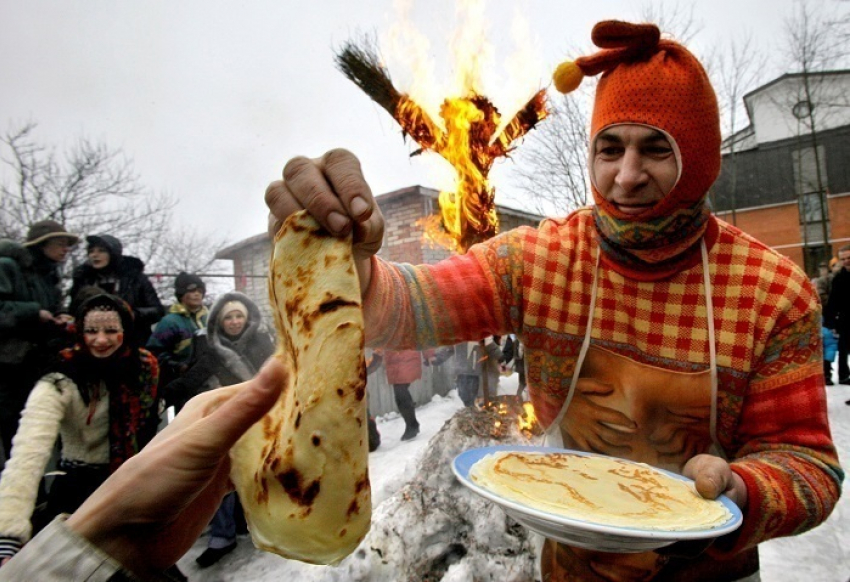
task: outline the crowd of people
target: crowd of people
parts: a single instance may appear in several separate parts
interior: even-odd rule
[[[206,288],[200,276],[183,272],[175,278],[175,303],[166,312],[139,259],[124,254],[121,240],[110,234],[87,235],[86,261],[73,270],[70,290],[65,296],[59,270],[81,238],[54,220],[33,223],[23,243],[0,240],[0,430],[5,464],[0,479],[0,559],[4,564],[36,533],[61,514],[73,513],[108,477],[152,440],[161,425],[164,408],[172,406],[178,411],[195,395],[218,387],[241,383],[253,378],[274,350],[274,338],[264,324],[259,308],[247,296],[236,292],[222,294],[208,311],[204,303]],[[212,519],[209,548],[196,559],[201,567],[212,565],[236,546],[237,529],[246,530],[236,493],[229,493]],[[177,568],[171,568],[170,577],[183,580]]]
[[[850,350],[850,245],[844,245],[838,251],[837,256],[832,258],[828,263],[821,263],[819,276],[812,280],[820,299],[823,310],[822,338],[824,347],[823,370],[826,386],[835,385],[832,379],[833,367],[837,355],[837,368],[838,384],[850,385],[850,365],[848,365],[848,350]],[[845,403],[850,406],[850,399]]]
[[[546,539],[540,557],[540,578],[551,581],[641,580],[754,582],[760,579],[758,545],[766,540],[802,533],[822,523],[836,507],[844,477],[828,425],[822,344],[824,328],[837,337],[839,382],[850,379],[847,358],[850,318],[844,306],[850,274],[850,247],[838,251],[842,269],[829,281],[823,312],[816,287],[795,263],[712,214],[706,197],[720,170],[720,127],[716,96],[702,65],[683,45],[662,37],[656,26],[608,21],[594,27],[592,39],[600,51],[563,64],[555,73],[555,86],[564,93],[575,90],[585,76],[601,75],[595,93],[587,161],[594,204],[564,217],[505,232],[437,265],[399,266],[376,256],[384,238],[384,219],[354,154],[336,149],[319,158],[294,157],[266,191],[272,227],[304,208],[332,234],[352,237],[362,294],[367,346],[415,355],[416,365],[438,362],[440,351],[454,358],[464,402],[472,404],[490,364],[498,371],[497,337],[522,341],[511,353],[524,361],[525,384],[550,444],[647,463],[690,477],[699,495],[712,500],[723,494],[740,508],[744,520],[738,530],[700,544],[679,543],[651,552],[617,554]],[[82,301],[75,319],[63,315],[56,268],[79,237],[50,222],[34,225],[23,246],[0,258],[0,292],[20,292],[21,300],[0,305],[6,351],[0,378],[4,401],[23,410],[21,426],[4,410],[3,437],[17,430],[44,438],[13,439],[9,464],[0,481],[0,537],[9,556],[31,535],[26,521],[37,496],[37,476],[56,432],[63,434],[61,467],[101,485],[70,518],[58,517],[0,571],[0,577],[35,571],[57,581],[70,568],[122,567],[145,576],[173,565],[216,512],[223,513],[210,561],[232,549],[233,512],[219,502],[228,490],[223,464],[235,440],[273,404],[280,365],[273,360],[240,388],[218,388],[222,404],[207,417],[209,392],[194,398],[152,444],[125,463],[152,436],[148,419],[155,399],[184,401],[215,377],[219,385],[239,381],[257,370],[258,362],[244,350],[259,337],[242,337],[258,320],[246,297],[225,296],[206,314],[203,282],[190,275],[177,278],[177,302],[156,326],[148,343],[153,355],[136,345],[132,311],[112,295],[95,294]],[[414,365],[400,374],[387,372],[412,439],[419,428],[408,391]],[[99,274],[93,263],[86,284],[113,283],[112,293],[121,294],[120,276]],[[60,345],[62,358],[46,376],[27,377]],[[63,486],[48,508],[77,503],[77,490]],[[116,246],[99,237],[100,259],[117,260]],[[73,346],[63,346],[62,330],[80,324]],[[157,391],[158,361],[168,382]],[[120,424],[134,427],[130,434],[112,436]],[[48,543],[64,550],[48,562]]]

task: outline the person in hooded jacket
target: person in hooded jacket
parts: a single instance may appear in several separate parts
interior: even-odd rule
[[[230,292],[221,296],[211,308],[208,326],[196,333],[193,339],[193,355],[189,367],[181,377],[165,386],[163,391],[167,404],[175,406],[178,412],[187,401],[199,393],[222,386],[227,386],[244,382],[254,377],[264,363],[274,352],[275,347],[272,337],[263,323],[261,314],[257,305],[241,292]],[[242,510],[235,492],[230,492],[223,500],[211,523],[211,530],[207,549],[195,560],[201,568],[207,567],[217,562],[236,547],[237,521]]]
[[[78,311],[77,342],[74,347],[63,350],[51,370],[37,382],[26,403],[10,457],[0,479],[0,558],[4,561],[16,553],[32,534],[34,522],[45,522],[62,513],[72,513],[112,473],[154,437],[158,423],[158,363],[151,353],[135,344],[132,312],[122,299],[101,293],[85,301]],[[46,510],[35,519],[33,515],[40,482],[58,436],[61,443],[60,475],[56,476],[49,493]]]
[[[123,246],[120,240],[108,234],[86,236],[87,248],[87,262],[77,267],[73,273],[73,282],[70,294],[71,302],[75,299],[81,288],[88,286],[96,286],[105,292],[119,297],[126,301],[134,312],[137,345],[145,345],[151,334],[151,328],[165,315],[165,310],[152,284],[144,272],[145,265],[138,257],[123,255]]]
[[[62,297],[59,268],[79,239],[78,235],[70,233],[58,221],[44,220],[31,225],[24,244],[9,240],[0,240],[0,434],[6,458],[10,455],[13,438],[18,428],[19,417],[28,396],[45,365],[58,350],[57,344],[65,344],[66,328],[72,317],[61,313]]]

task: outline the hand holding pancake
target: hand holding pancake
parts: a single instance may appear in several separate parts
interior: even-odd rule
[[[746,484],[740,476],[732,470],[730,464],[721,458],[707,454],[700,454],[690,459],[684,466],[683,475],[694,480],[697,490],[704,498],[715,499],[722,494],[726,496],[742,509],[746,506],[748,496]]]

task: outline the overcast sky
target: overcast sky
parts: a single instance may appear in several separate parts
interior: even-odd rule
[[[387,33],[401,21],[392,0],[257,0],[253,1],[183,0],[0,0],[0,122],[4,130],[28,121],[38,122],[37,136],[43,143],[65,148],[83,136],[124,152],[145,184],[154,190],[169,192],[180,199],[179,218],[203,231],[217,230],[234,242],[265,230],[263,193],[268,182],[278,177],[286,160],[297,154],[316,156],[333,147],[347,147],[360,156],[375,194],[415,184],[438,186],[441,159],[412,158],[392,119],[334,68],[333,53],[344,41],[364,32]],[[487,72],[498,78],[491,91],[495,104],[508,87],[527,95],[547,84],[553,67],[573,54],[570,47],[587,45],[592,24],[604,18],[638,19],[643,4],[637,1],[493,0],[485,3],[484,17],[496,57]],[[694,18],[703,28],[693,43],[700,55],[750,31],[760,50],[772,55],[770,76],[782,73],[779,44],[784,18],[792,11],[793,0],[716,0],[695,2]],[[429,39],[437,77],[449,79],[452,63],[446,48],[457,26],[454,0],[413,0],[406,40],[417,38],[411,30]],[[520,54],[511,39],[520,12],[533,40],[523,40]],[[521,55],[523,79],[516,82],[508,71],[512,56]],[[406,65],[388,62],[395,81],[413,78]],[[492,173],[497,190],[510,191],[502,168]],[[691,5],[680,0],[679,11]]]

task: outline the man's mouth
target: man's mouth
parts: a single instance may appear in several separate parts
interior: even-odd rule
[[[634,215],[639,214],[654,206],[655,204],[654,202],[650,203],[620,203],[614,202],[614,206],[621,212],[624,214]]]

